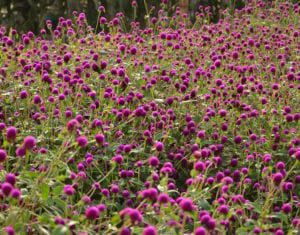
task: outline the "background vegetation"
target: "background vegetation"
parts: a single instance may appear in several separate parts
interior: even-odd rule
[[[119,12],[124,12],[126,20],[128,24],[133,20],[133,8],[131,5],[132,0],[0,0],[0,24],[4,25],[8,28],[15,28],[19,31],[23,31],[24,32],[30,30],[36,33],[45,26],[45,20],[51,20],[55,26],[60,16],[71,17],[73,11],[81,11],[86,13],[90,25],[94,26],[97,20],[98,14],[97,10],[99,5],[104,5],[106,9],[105,15],[109,20]],[[174,11],[176,7],[180,6],[183,11],[188,11],[191,20],[193,21],[199,5],[209,6],[213,9],[211,18],[215,22],[219,17],[219,10],[229,6],[233,8],[235,7],[239,8],[244,5],[243,0],[168,0],[170,8],[170,14]],[[137,0],[138,5],[137,18],[141,25],[145,25],[145,14],[146,16],[145,4],[147,4],[147,8],[152,9],[152,15],[156,14],[162,0]]]

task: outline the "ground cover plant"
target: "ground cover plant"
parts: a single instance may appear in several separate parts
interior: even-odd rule
[[[122,30],[122,13],[110,21],[100,15],[105,9],[100,5],[97,29],[87,26],[85,13],[74,13],[74,19],[60,18],[58,26],[54,30],[47,21],[51,37],[43,29],[39,36],[29,32],[20,36],[16,31],[6,32],[5,28],[0,29],[0,89],[0,136],[0,225],[2,234],[142,234],[146,235],[165,234],[297,234],[300,224],[299,211],[300,173],[299,169],[300,151],[299,121],[300,117],[300,40],[299,4],[277,1],[271,2],[253,1],[231,15],[227,9],[218,23],[208,23],[209,8],[200,8],[195,25],[190,26],[186,16],[177,11],[174,16],[167,16],[164,2],[158,17],[150,17],[147,28],[141,29],[135,21],[127,31]],[[98,29],[106,29],[98,33],[94,33]]]

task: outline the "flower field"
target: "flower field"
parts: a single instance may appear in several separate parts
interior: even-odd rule
[[[15,30],[7,31],[4,27],[0,28],[0,219],[0,234],[113,234],[120,235],[193,234],[197,235],[222,234],[299,234],[300,224],[300,6],[287,1],[249,1],[245,8],[238,10],[232,16],[227,9],[217,24],[208,21],[209,9],[200,7],[195,24],[190,25],[186,15],[181,15],[178,8],[174,16],[167,16],[163,2],[158,17],[149,18],[148,27],[142,30],[137,22],[133,22],[130,29],[123,30],[123,14],[119,14],[110,21],[100,15],[104,8],[99,6],[99,21],[96,30],[87,25],[85,13],[74,13],[74,19],[61,18],[56,29],[47,21],[48,32],[42,29],[39,36],[32,33],[18,34]]]

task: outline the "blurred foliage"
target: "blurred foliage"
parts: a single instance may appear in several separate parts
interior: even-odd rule
[[[55,26],[60,16],[71,17],[73,11],[85,12],[90,25],[95,26],[97,20],[98,14],[97,10],[99,5],[104,5],[106,9],[105,15],[108,19],[112,19],[117,12],[124,12],[126,24],[129,24],[133,19],[133,9],[131,5],[132,0],[0,0],[0,24],[4,25],[8,28],[15,28],[19,31],[23,31],[24,32],[30,30],[36,33],[42,28],[45,28],[45,20],[51,20]],[[195,14],[197,11],[199,5],[210,6],[212,10],[212,20],[215,21],[219,19],[219,10],[229,6],[239,8],[243,6],[243,0],[169,0],[170,12],[173,12],[177,6],[182,6],[184,13],[188,8],[191,21],[195,21]],[[144,3],[147,2],[148,7],[153,15],[157,14],[157,10],[162,0],[137,0],[138,5],[137,16],[136,20],[140,22],[143,27],[145,24],[145,18],[146,12]]]

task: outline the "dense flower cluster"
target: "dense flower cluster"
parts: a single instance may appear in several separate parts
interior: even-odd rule
[[[74,12],[74,20],[60,18],[58,26],[51,31],[51,40],[44,29],[38,37],[31,32],[21,35],[14,30],[7,32],[2,27],[0,31],[0,99],[1,103],[0,116],[0,226],[5,234],[142,234],[146,235],[167,234],[297,234],[300,228],[299,208],[300,176],[299,172],[300,148],[299,126],[300,114],[300,5],[287,2],[265,2],[260,0],[247,3],[246,7],[230,15],[226,9],[218,23],[208,23],[209,8],[200,8],[195,25],[190,27],[185,16],[181,16],[178,8],[174,16],[168,18],[163,2],[158,17],[150,18],[148,28],[142,29],[133,21],[129,34],[122,31],[123,14],[119,14],[110,21],[100,15],[104,7],[99,7],[99,27],[110,30],[97,33],[86,24],[86,14]],[[52,22],[46,22],[50,30]]]

